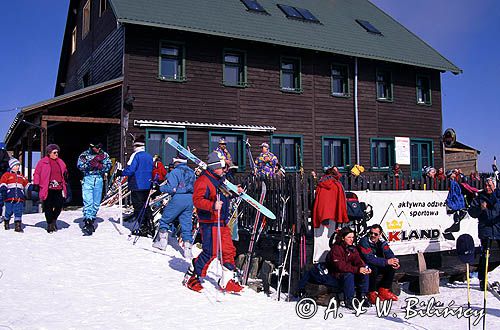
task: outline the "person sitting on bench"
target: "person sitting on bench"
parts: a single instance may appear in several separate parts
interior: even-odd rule
[[[375,304],[377,296],[378,296],[380,300],[390,300],[397,301],[398,297],[391,292],[390,289],[394,278],[395,272],[400,267],[399,260],[395,256],[388,243],[380,239],[382,232],[382,227],[377,224],[373,224],[370,228],[367,236],[363,237],[360,241],[359,248],[361,255],[365,262],[370,266],[372,271],[369,277],[369,289],[368,298],[371,304]],[[378,285],[376,281],[379,274],[382,274],[382,279]]]
[[[342,286],[344,295],[344,299],[346,308],[353,309],[353,299],[355,295],[355,285],[357,284],[359,288],[359,298],[364,301],[362,306],[369,307],[370,305],[366,296],[368,292],[368,276],[372,270],[365,264],[353,243],[354,243],[355,232],[350,227],[343,227],[336,235],[335,241],[327,257],[327,265],[330,274],[337,279]]]

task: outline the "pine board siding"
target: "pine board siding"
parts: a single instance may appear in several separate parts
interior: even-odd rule
[[[126,25],[126,80],[132,94],[136,98],[129,122],[131,132],[138,134],[146,131],[132,126],[134,120],[162,120],[253,125],[267,125],[276,127],[274,134],[303,135],[303,157],[305,170],[320,170],[322,165],[321,136],[344,136],[350,138],[350,155],[351,165],[356,159],[354,108],[354,59],[350,57],[270,45],[176,31]],[[429,138],[434,140],[434,166],[442,166],[440,141],[441,129],[440,74],[437,70],[423,70],[409,66],[362,59],[358,59],[358,93],[361,164],[370,169],[370,138],[404,136],[415,138]],[[158,79],[159,69],[159,40],[183,42],[186,54],[186,82],[169,82]],[[222,86],[222,54],[225,47],[246,51],[247,77],[248,88],[238,88]],[[301,61],[301,93],[288,93],[280,91],[280,56],[300,57]],[[347,64],[349,73],[349,97],[336,97],[331,95],[331,63]],[[394,102],[381,102],[376,100],[375,75],[378,66],[392,71]],[[416,73],[430,75],[432,91],[432,106],[416,105]],[[197,149],[197,155],[204,156],[208,153],[208,130],[187,129],[187,143]],[[254,147],[253,152],[255,158],[260,143],[269,141],[270,133],[246,133]]]
[[[69,46],[62,50],[68,53],[63,55],[68,64],[59,68],[65,71],[62,75],[61,79],[65,84],[61,94],[70,92],[79,89],[83,87],[83,77],[86,73],[90,73],[90,85],[96,84],[122,76],[122,63],[124,39],[123,28],[117,26],[115,17],[110,7],[99,17],[99,0],[91,0],[91,17],[90,30],[86,36],[82,40],[82,16],[83,10],[86,0],[82,0],[76,4],[77,10],[76,21],[68,26],[70,36],[76,22],[77,31],[77,44],[75,53],[71,54],[71,37],[69,40]]]

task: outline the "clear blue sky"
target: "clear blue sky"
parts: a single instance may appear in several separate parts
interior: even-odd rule
[[[500,135],[499,130],[500,104],[500,49],[500,1],[494,0],[371,0],[378,6],[432,46],[464,71],[460,76],[449,73],[442,74],[442,96],[444,129],[450,127],[455,128],[459,141],[481,150],[480,163],[480,170],[491,171],[490,165],[494,155],[500,156]],[[15,0],[2,3],[2,18],[0,22],[0,39],[2,43],[2,50],[0,54],[0,140],[4,137],[17,111],[5,111],[53,97],[56,77],[67,11],[68,0]]]

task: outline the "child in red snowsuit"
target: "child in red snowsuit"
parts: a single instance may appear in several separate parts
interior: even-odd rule
[[[8,230],[11,216],[14,215],[15,231],[18,232],[23,232],[21,220],[24,208],[25,194],[26,189],[29,184],[27,179],[19,173],[20,163],[16,158],[10,158],[9,163],[10,171],[3,174],[0,180],[0,192],[5,203],[5,216],[4,225],[6,230]]]

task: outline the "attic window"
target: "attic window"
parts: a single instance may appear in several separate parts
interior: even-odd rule
[[[356,19],[356,22],[362,26],[366,31],[372,33],[382,35],[381,31],[380,31],[374,26],[369,22],[364,20]]]
[[[245,6],[246,6],[248,11],[262,13],[267,13],[265,9],[255,0],[241,0]]]
[[[320,21],[308,10],[303,8],[288,6],[289,5],[278,4],[277,6],[281,9],[288,19],[289,18],[307,21],[309,22],[320,23]]]

